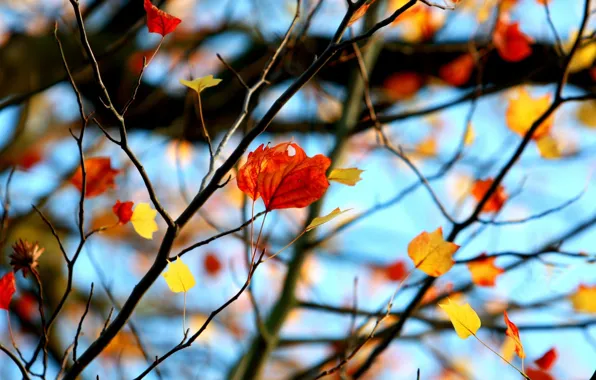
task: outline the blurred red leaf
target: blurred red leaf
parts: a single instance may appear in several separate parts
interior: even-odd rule
[[[475,62],[471,54],[465,54],[442,66],[439,70],[439,76],[446,82],[454,86],[460,86],[468,82],[474,69]]]
[[[553,347],[545,353],[540,358],[535,360],[534,362],[539,368],[543,370],[548,371],[552,368],[556,360],[558,355],[556,349]]]
[[[519,334],[519,331],[516,325],[509,319],[506,311],[504,311],[504,320],[507,326],[506,335],[512,338],[515,342],[515,351],[519,357],[523,359],[526,356],[523,347]]]
[[[400,281],[404,279],[408,272],[407,264],[403,260],[399,260],[385,267],[384,270],[385,276],[391,281]]]
[[[220,260],[219,259],[214,253],[209,252],[205,255],[204,260],[204,268],[208,275],[213,276],[217,276],[221,270],[222,269],[222,265]]]
[[[111,161],[109,157],[93,157],[85,160],[86,182],[86,188],[85,197],[88,198],[94,197],[100,195],[109,189],[115,187],[115,176],[121,171],[111,168]],[[71,179],[71,183],[80,191],[82,191],[82,170],[80,166]]]
[[[133,214],[133,209],[134,202],[130,201],[124,202],[120,202],[118,199],[114,205],[113,205],[112,209],[114,213],[118,218],[120,224],[125,224],[129,222]]]
[[[531,55],[532,51],[530,44],[532,40],[529,36],[525,35],[519,28],[519,22],[507,23],[504,21],[498,20],[495,32],[493,36],[493,42],[501,58],[506,61],[511,62],[517,62],[522,60]]]
[[[494,193],[490,196],[488,200],[483,207],[482,212],[497,212],[501,209],[508,198],[503,186],[499,185]],[[471,193],[476,200],[480,202],[493,183],[493,178],[488,178],[484,180],[476,180],[472,186]]]
[[[9,305],[11,301],[12,297],[16,290],[16,284],[14,275],[15,274],[11,271],[6,274],[0,279],[0,309],[9,310]]]
[[[554,380],[554,379],[551,375],[546,372],[539,369],[535,369],[530,367],[531,368],[527,368],[525,372],[528,377],[532,380]]]
[[[144,0],[144,8],[146,12],[147,16],[147,24],[149,32],[154,33],[158,33],[165,37],[167,34],[172,33],[181,22],[181,19],[173,16],[159,9],[150,2],[150,0]]]
[[[596,66],[595,66],[593,67],[589,70],[589,72],[590,76],[595,83],[596,81]]]
[[[385,81],[383,85],[388,96],[397,100],[410,98],[418,92],[424,83],[424,78],[416,72],[398,72],[388,77]]]
[[[483,253],[479,256],[482,258],[477,260],[469,262],[467,265],[472,277],[472,280],[475,284],[480,286],[491,287],[495,286],[496,280],[497,277],[504,272],[504,268],[498,267],[494,264],[496,257],[486,257],[486,253]]]
[[[279,144],[271,148],[262,144],[253,152],[249,154],[247,162],[240,168],[237,177],[238,188],[254,200],[262,197],[267,210],[290,208],[301,208],[309,205],[320,198],[325,192],[329,185],[326,175],[326,171],[332,162],[328,158],[320,154],[313,157],[308,157],[302,148],[295,143],[288,142]]]

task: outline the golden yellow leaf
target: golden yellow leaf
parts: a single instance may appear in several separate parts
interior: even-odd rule
[[[506,112],[506,121],[509,128],[514,132],[523,137],[531,127],[534,122],[550,107],[551,101],[551,96],[547,94],[543,96],[535,98],[530,95],[524,88],[519,88],[514,90],[514,95],[510,98]],[[532,137],[533,139],[537,140],[549,134],[554,118],[554,114],[552,114],[537,128]]]
[[[326,223],[340,215],[350,210],[350,209],[342,211],[341,212],[340,208],[336,208],[330,213],[324,216],[320,217],[315,217],[310,224],[306,227],[306,231],[309,231],[325,223]]]
[[[490,287],[494,287],[496,282],[496,278],[503,273],[504,273],[504,269],[495,265],[494,263],[496,259],[495,257],[484,257],[487,255],[481,254],[482,259],[470,262],[467,265],[471,275],[473,283],[479,286]]]
[[[422,155],[427,156],[435,156],[437,153],[437,142],[435,138],[436,137],[431,136],[418,143],[416,147],[416,152]]]
[[[185,86],[195,91],[199,94],[205,89],[211,87],[217,86],[221,81],[221,79],[214,78],[212,74],[207,76],[197,78],[191,81],[180,79],[180,83]]]
[[[569,65],[569,72],[572,73],[578,72],[591,67],[593,63],[596,58],[596,43],[585,43],[584,41],[576,51]],[[569,39],[565,42],[563,47],[566,52],[569,53],[576,39],[578,34],[578,30],[576,30],[569,34]]]
[[[465,339],[472,335],[475,335],[478,330],[481,326],[481,321],[477,314],[468,303],[461,305],[454,303],[451,299],[447,298],[447,303],[438,304],[445,311],[453,325],[457,334],[460,338]]]
[[[596,313],[596,285],[592,286],[584,285],[582,283],[574,294],[569,297],[571,301],[574,309],[579,312],[590,313]]]
[[[558,142],[550,135],[546,135],[537,140],[536,143],[540,154],[542,158],[549,159],[557,159],[561,157],[561,153],[560,151]]]
[[[186,292],[195,286],[196,282],[189,268],[186,264],[182,262],[181,258],[176,259],[178,260],[169,263],[168,268],[162,275],[171,291],[175,293]]]
[[[438,229],[430,233],[424,231],[413,239],[408,246],[408,255],[413,261],[416,267],[430,276],[437,277],[449,271],[454,264],[452,257],[459,247],[458,245],[444,240],[441,226]]]
[[[153,237],[153,233],[158,230],[158,226],[155,220],[156,214],[157,216],[157,211],[151,208],[151,206],[147,203],[138,203],[133,212],[132,216],[130,220],[136,232],[142,237],[151,240]]]
[[[328,180],[338,182],[349,186],[353,186],[361,180],[360,175],[363,171],[357,168],[348,168],[344,169],[333,169],[329,175]]]
[[[592,100],[588,101],[583,101],[577,110],[577,116],[580,121],[586,126],[592,128],[596,128],[596,100]]]

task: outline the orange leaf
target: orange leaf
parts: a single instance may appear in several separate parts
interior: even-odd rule
[[[514,132],[524,137],[536,119],[550,107],[551,101],[550,93],[543,96],[534,98],[523,88],[520,88],[515,91],[515,95],[510,98],[506,112],[506,122],[508,127]],[[554,112],[534,131],[531,139],[538,140],[549,134],[553,125],[554,117]]]
[[[332,162],[328,158],[320,154],[310,158],[298,144],[288,142],[279,144],[271,148],[262,144],[253,152],[249,154],[247,161],[239,170],[237,177],[238,188],[254,200],[262,197],[267,210],[290,208],[304,208],[322,197],[329,185],[326,175],[326,171]]]
[[[475,63],[471,54],[465,54],[442,66],[439,70],[439,76],[446,82],[454,86],[460,86],[466,84],[469,80],[474,69]]]
[[[570,298],[572,302],[573,306],[576,311],[587,313],[596,313],[596,285],[591,286],[580,284],[576,292]]]
[[[527,368],[525,372],[526,375],[532,380],[554,380],[554,378],[549,374],[548,373],[538,369],[531,368]]]
[[[482,209],[483,212],[497,212],[501,209],[508,198],[508,195],[506,194],[503,186],[499,185],[493,194],[489,198],[485,204]],[[480,202],[486,193],[492,185],[494,179],[488,178],[484,180],[476,180],[472,186],[471,193],[476,200]]]
[[[521,340],[519,336],[519,331],[517,327],[513,322],[509,320],[508,315],[506,311],[504,311],[504,320],[507,326],[506,335],[512,338],[515,342],[515,351],[520,358],[525,358],[525,354]]]
[[[221,270],[222,269],[222,265],[219,259],[214,253],[209,252],[205,255],[204,262],[204,268],[208,275],[213,276],[217,276],[218,274]]]
[[[393,74],[386,79],[383,85],[388,96],[395,100],[400,100],[409,98],[416,94],[424,84],[424,80],[422,76],[414,72],[399,72],[394,74]]]
[[[102,194],[110,188],[115,188],[115,177],[120,171],[112,168],[110,158],[108,157],[93,157],[85,160],[86,182],[86,186],[85,197],[88,198],[94,197]],[[71,179],[71,183],[80,191],[82,191],[82,171],[80,166]]]
[[[517,62],[523,60],[532,54],[532,49],[530,45],[532,39],[520,31],[518,22],[509,23],[499,20],[497,24],[493,38],[493,42],[501,58],[506,61],[511,62]]]
[[[556,360],[558,355],[556,349],[553,347],[545,353],[538,359],[533,362],[541,369],[545,371],[549,371],[553,366]]]
[[[10,310],[9,309],[10,302],[12,297],[16,290],[16,284],[14,275],[15,274],[11,271],[6,274],[0,279],[0,309]]]
[[[408,272],[407,264],[403,260],[399,260],[389,265],[384,268],[384,272],[387,279],[391,281],[399,281],[403,280],[406,276]]]
[[[173,32],[176,28],[181,22],[181,19],[173,16],[159,9],[155,6],[151,4],[150,0],[144,0],[144,8],[146,12],[147,16],[147,23],[148,29],[150,33],[156,33],[160,34],[164,37],[168,34]]]
[[[486,257],[485,252],[479,256],[484,258],[470,262],[467,265],[472,277],[472,281],[477,285],[487,287],[491,287],[495,286],[496,278],[505,271],[502,267],[497,267],[494,263],[496,259],[495,257]]]
[[[125,224],[129,222],[133,214],[132,208],[134,204],[132,201],[122,202],[121,203],[118,199],[114,205],[113,205],[112,209],[114,213],[119,219],[119,224]]]
[[[408,246],[408,255],[413,260],[416,267],[430,276],[437,277],[449,271],[454,264],[453,255],[460,247],[453,243],[445,241],[443,238],[442,228],[440,227],[433,232],[429,233],[424,231],[413,239]]]

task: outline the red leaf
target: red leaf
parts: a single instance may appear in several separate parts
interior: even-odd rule
[[[554,347],[542,355],[543,356],[533,362],[542,370],[548,371],[552,368],[556,360],[558,355],[556,350]]]
[[[12,271],[3,276],[0,280],[0,309],[9,310],[9,305],[13,295],[16,290],[16,286],[14,274]]]
[[[322,197],[329,185],[326,175],[326,171],[332,162],[328,158],[320,154],[313,157],[308,157],[302,148],[295,143],[280,143],[271,148],[262,144],[255,151],[250,153],[247,161],[240,169],[237,176],[237,184],[239,189],[256,201],[261,196],[267,210],[290,208],[300,208],[305,207]]]
[[[129,222],[132,216],[133,212],[133,208],[134,202],[130,201],[124,202],[120,202],[118,199],[114,205],[113,205],[112,209],[114,213],[118,218],[120,224],[125,224]]]
[[[483,207],[482,212],[497,212],[501,209],[508,198],[503,186],[499,185],[493,194],[489,198]],[[494,179],[488,178],[484,180],[478,180],[474,182],[471,192],[474,197],[479,203],[492,185]]]
[[[519,30],[519,23],[516,22],[508,24],[503,21],[499,20],[493,37],[493,42],[499,54],[503,60],[510,62],[517,62],[522,60],[531,55],[532,51],[530,44],[532,39]]]
[[[86,182],[86,188],[85,197],[88,198],[94,197],[100,195],[109,189],[115,187],[115,177],[120,171],[112,168],[110,158],[108,157],[93,157],[85,160]],[[82,191],[82,169],[79,167],[71,179],[71,183],[80,191]]]
[[[222,267],[222,265],[220,261],[216,255],[210,252],[205,255],[204,262],[204,268],[208,275],[212,276],[216,276],[221,271]]]
[[[181,19],[173,16],[159,9],[155,6],[151,4],[150,0],[144,0],[144,8],[146,12],[147,16],[147,24],[149,32],[154,33],[158,33],[165,37],[167,34],[172,33],[181,22]]]
[[[465,54],[442,66],[439,71],[439,76],[446,82],[454,86],[461,86],[468,82],[474,69],[474,60],[471,54]]]
[[[554,380],[554,378],[549,374],[541,370],[532,368],[527,368],[525,372],[528,377],[533,380]]]
[[[508,315],[506,311],[504,311],[504,320],[507,326],[506,335],[512,338],[515,342],[515,351],[520,358],[525,358],[525,354],[522,343],[519,335],[519,331],[516,325],[510,320],[509,321]]]
[[[399,72],[394,74],[393,74],[386,79],[383,85],[387,94],[393,99],[398,100],[410,98],[417,93],[424,84],[424,78],[416,72]]]
[[[387,266],[384,271],[387,278],[391,281],[399,281],[403,280],[406,276],[408,272],[407,264],[403,260],[399,260]]]
[[[592,81],[596,82],[596,66],[592,67],[589,71],[590,76],[592,80]]]

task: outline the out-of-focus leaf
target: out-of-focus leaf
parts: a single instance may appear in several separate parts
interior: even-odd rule
[[[592,286],[581,284],[573,295],[569,296],[571,301],[574,309],[579,312],[588,313],[596,313],[596,285]]]
[[[508,199],[508,195],[507,195],[503,186],[499,185],[493,194],[489,198],[485,204],[482,209],[483,212],[498,212],[503,206]],[[483,199],[484,196],[490,188],[494,180],[491,178],[487,178],[487,179],[475,181],[472,187],[471,192],[472,196],[479,202]]]
[[[121,171],[111,168],[111,161],[109,157],[94,157],[92,158],[85,159],[86,187],[85,198],[91,198],[102,194],[109,189],[115,187],[115,176]],[[79,191],[82,191],[82,183],[83,179],[82,170],[80,166],[75,172],[70,181]]]
[[[491,287],[495,286],[496,278],[505,271],[502,267],[497,267],[494,263],[496,259],[495,257],[485,257],[487,255],[483,253],[484,258],[470,262],[467,265],[472,277],[472,281],[477,285],[487,287]]]

